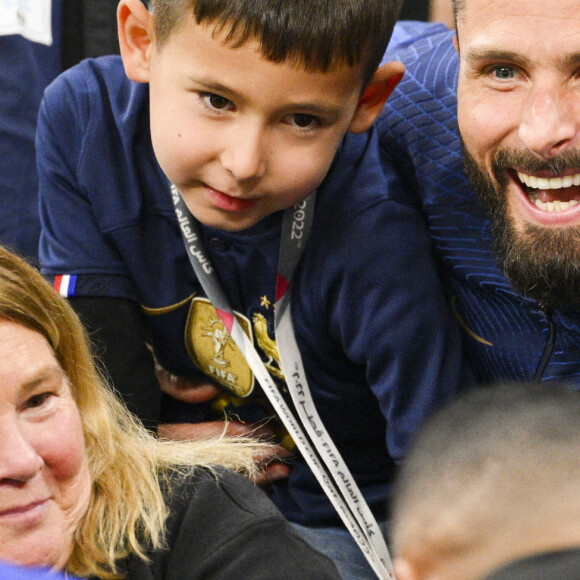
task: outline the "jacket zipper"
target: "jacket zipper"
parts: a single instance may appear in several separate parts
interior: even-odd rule
[[[535,373],[534,380],[541,380],[548,363],[553,353],[555,344],[555,333],[556,331],[554,322],[552,316],[552,310],[542,310],[549,324],[549,335],[540,360]]]

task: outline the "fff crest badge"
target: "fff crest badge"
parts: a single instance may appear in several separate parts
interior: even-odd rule
[[[186,344],[189,355],[201,371],[213,378],[216,382],[225,387],[239,397],[247,397],[254,389],[254,376],[245,358],[231,337],[210,301],[205,298],[195,297],[192,302],[188,316],[186,327]],[[235,313],[236,319],[253,343],[251,322],[240,313]]]

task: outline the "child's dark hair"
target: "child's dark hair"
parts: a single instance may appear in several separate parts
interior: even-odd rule
[[[171,33],[178,29],[188,12],[192,14],[198,24],[215,24],[217,29],[229,30],[227,41],[235,48],[249,39],[257,39],[260,43],[264,57],[274,62],[290,62],[310,70],[325,72],[337,65],[353,66],[360,62],[363,66],[363,86],[367,84],[381,61],[398,16],[402,0],[152,0],[156,41],[160,47],[167,41]]]

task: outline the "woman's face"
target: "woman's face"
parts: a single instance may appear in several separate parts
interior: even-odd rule
[[[88,507],[91,491],[91,486],[79,413],[66,378],[46,339],[38,333],[6,320],[0,320],[0,559],[21,564],[63,568],[70,556],[73,545],[73,537]]]

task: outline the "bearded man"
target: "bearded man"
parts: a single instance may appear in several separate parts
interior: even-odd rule
[[[379,126],[386,164],[393,164],[408,195],[413,196],[429,223],[435,255],[457,320],[463,329],[464,347],[479,381],[565,378],[580,385],[580,0],[518,0],[452,0],[457,33],[434,24],[400,23],[386,57],[404,62],[407,74],[385,107]]]

